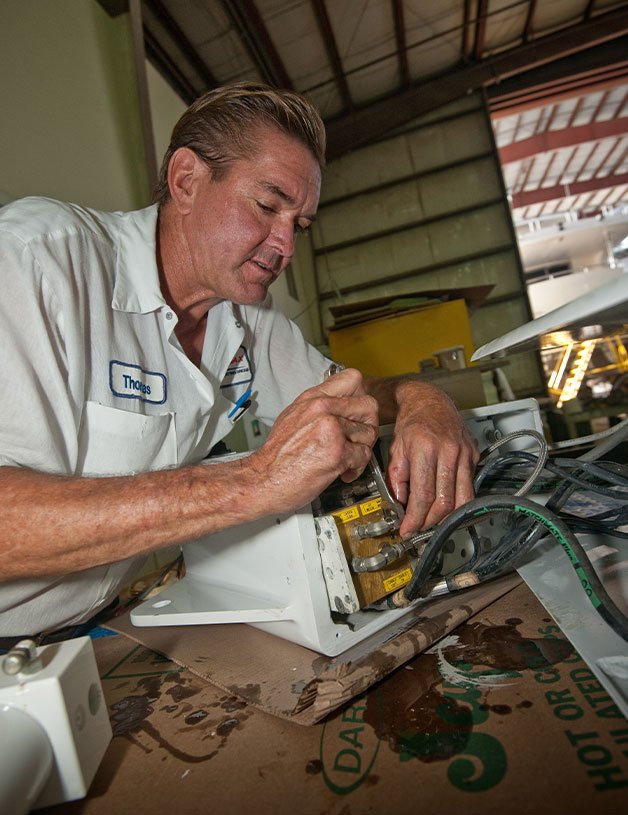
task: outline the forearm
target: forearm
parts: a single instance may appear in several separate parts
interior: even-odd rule
[[[379,403],[379,424],[395,423],[395,430],[389,450],[388,464],[386,476],[393,494],[407,509],[399,532],[404,536],[418,529],[431,527],[456,507],[473,498],[472,475],[477,461],[478,453],[465,425],[453,402],[445,392],[414,374],[386,379],[367,378],[364,389]]]
[[[0,513],[0,527],[3,531],[0,547],[0,581],[29,577],[61,575],[147,553],[168,545],[180,543],[264,515],[263,499],[259,494],[259,479],[252,466],[243,459],[219,464],[191,466],[177,470],[167,470],[126,477],[78,478],[51,475],[20,468],[0,467],[0,491],[3,497]]]
[[[411,401],[416,402],[420,400],[428,406],[432,403],[436,404],[445,401],[450,402],[449,397],[439,388],[421,379],[418,374],[409,373],[397,376],[384,378],[376,377],[364,377],[364,386],[367,393],[377,400],[379,408],[379,420],[381,425],[395,422],[398,416],[400,407],[405,404],[406,397],[411,396]]]
[[[265,444],[250,455],[235,460],[120,477],[80,478],[51,475],[18,467],[0,467],[0,530],[0,582],[26,577],[62,575],[144,554],[171,544],[181,543],[276,512],[292,512],[307,504],[338,476],[347,478],[364,470],[377,434],[377,410],[374,400],[363,394],[360,374],[348,371],[304,393],[279,416]]]

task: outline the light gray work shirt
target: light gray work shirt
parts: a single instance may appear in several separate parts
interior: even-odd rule
[[[233,426],[228,417],[239,397],[251,388],[252,413],[269,425],[302,390],[321,382],[329,361],[306,343],[297,327],[274,308],[270,297],[260,306],[239,306],[223,301],[209,311],[200,369],[184,353],[174,332],[178,319],[161,294],[156,261],[157,206],[129,213],[104,213],[43,198],[27,198],[0,209],[0,270],[3,280],[0,302],[0,347],[2,351],[4,386],[0,392],[0,464],[30,468],[44,472],[77,476],[127,475],[199,462]],[[144,560],[135,558],[57,578],[22,579],[0,585],[0,635],[30,634],[84,621],[112,600]]]

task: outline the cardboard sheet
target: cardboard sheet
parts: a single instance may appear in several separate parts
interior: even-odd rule
[[[108,623],[108,627],[165,656],[218,687],[269,713],[306,725],[320,721],[332,711],[366,690],[518,584],[521,580],[516,574],[459,594],[443,597],[418,606],[391,626],[334,658],[327,657],[243,624],[194,626],[134,627],[127,614]]]
[[[414,657],[364,693],[328,715],[325,721],[308,727],[260,711],[240,697],[220,689],[177,664],[120,635],[93,641],[114,735],[86,799],[41,811],[43,815],[158,815],[212,813],[235,815],[362,815],[368,813],[462,813],[469,815],[564,813],[575,815],[626,812],[628,801],[628,724],[584,661],[525,584],[518,585],[426,651]]]

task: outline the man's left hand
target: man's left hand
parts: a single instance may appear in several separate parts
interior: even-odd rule
[[[474,495],[472,479],[479,456],[477,448],[453,402],[444,392],[427,383],[415,380],[404,382],[397,392],[398,409],[393,439],[390,448],[386,478],[394,495],[405,508],[405,515],[399,531],[402,537],[408,537],[415,531],[432,527],[457,507],[473,499]]]

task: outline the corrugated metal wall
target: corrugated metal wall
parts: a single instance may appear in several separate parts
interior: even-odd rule
[[[360,149],[329,164],[324,173],[322,197],[309,248],[302,245],[296,265],[304,287],[304,302],[318,303],[318,314],[310,318],[315,341],[325,343],[325,331],[333,322],[329,306],[393,294],[493,284],[488,300],[472,317],[471,324],[476,347],[530,319],[519,255],[490,124],[482,95],[477,93],[420,118],[389,139]],[[517,396],[544,392],[536,354],[518,354],[505,370]]]

